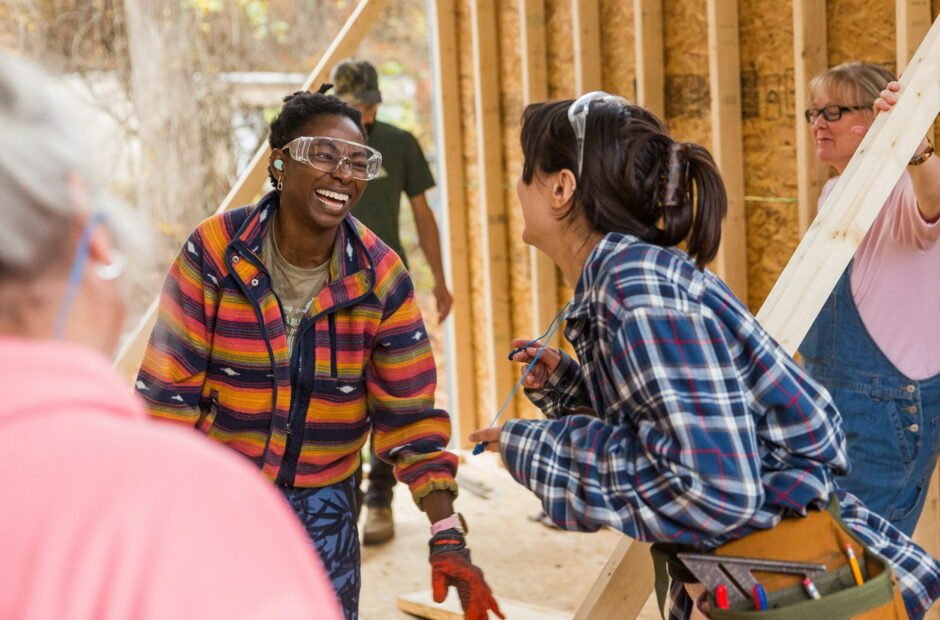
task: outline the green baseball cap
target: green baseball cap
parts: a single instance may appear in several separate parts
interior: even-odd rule
[[[378,86],[378,77],[375,67],[369,62],[352,58],[348,58],[339,62],[332,70],[330,80],[334,86],[334,94],[344,100],[365,104],[376,104],[381,103],[382,99]]]

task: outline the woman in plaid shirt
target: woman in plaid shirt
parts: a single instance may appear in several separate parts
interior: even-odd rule
[[[774,527],[785,516],[806,515],[809,508],[825,510],[835,476],[849,470],[841,417],[828,395],[759,325],[754,317],[718,277],[704,268],[717,252],[726,204],[725,189],[711,156],[700,146],[672,141],[661,122],[644,109],[603,93],[592,93],[577,100],[533,104],[524,111],[521,139],[526,162],[517,187],[525,222],[522,239],[551,256],[575,290],[564,331],[580,360],[548,347],[527,379],[527,395],[549,420],[516,420],[471,434],[471,440],[488,442],[487,449],[500,452],[511,475],[541,498],[547,514],[563,529],[592,531],[608,525],[638,540],[677,543],[708,550],[753,532]],[[839,492],[843,521],[893,568],[911,618],[921,618],[940,593],[940,565],[912,541],[849,494]],[[673,584],[671,618],[689,617],[692,605],[684,589]],[[531,361],[540,346],[520,339],[515,361]]]

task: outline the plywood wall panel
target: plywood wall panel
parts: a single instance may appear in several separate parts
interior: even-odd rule
[[[706,8],[706,0],[677,0],[663,3],[666,108],[665,119],[674,138],[682,141],[693,142],[708,147],[711,139],[710,122],[708,51],[708,34]]]
[[[804,105],[794,101],[793,40],[792,2],[785,0],[778,3],[773,11],[766,11],[766,3],[761,0],[741,0],[739,6],[743,132],[747,229],[748,291],[748,304],[753,311],[759,308],[788,261],[800,238],[798,205],[797,200],[794,107]]]
[[[571,6],[570,0],[546,0],[545,4],[546,24],[546,34],[548,57],[548,91],[550,99],[571,98],[575,93],[574,58]]]
[[[634,44],[634,28],[633,3],[622,0],[600,0],[600,16],[602,39],[602,77],[603,89],[609,92],[621,95],[633,101],[637,100],[635,81],[636,75],[636,54]]]
[[[895,0],[827,0],[828,53],[830,66],[853,60],[858,60],[882,64],[894,70],[896,67]]]

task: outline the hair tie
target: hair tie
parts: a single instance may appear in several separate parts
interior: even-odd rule
[[[676,207],[682,204],[681,198],[683,194],[680,190],[686,183],[688,175],[688,143],[671,142],[668,147],[668,154],[664,180],[661,178],[662,203],[663,207]]]

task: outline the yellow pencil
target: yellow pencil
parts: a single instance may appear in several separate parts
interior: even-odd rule
[[[846,551],[853,576],[857,586],[861,586],[864,582],[858,561],[851,544],[846,544]]]

